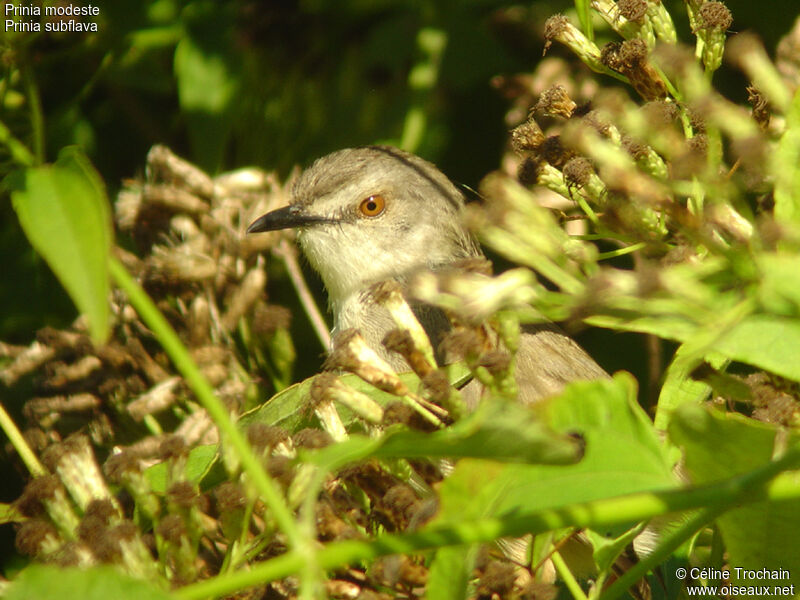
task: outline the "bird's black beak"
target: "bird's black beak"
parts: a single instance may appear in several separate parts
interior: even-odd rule
[[[330,222],[330,219],[316,215],[308,214],[303,205],[297,204],[292,204],[265,214],[254,221],[247,229],[247,234],[254,233],[265,232],[299,227],[311,225],[317,223]]]

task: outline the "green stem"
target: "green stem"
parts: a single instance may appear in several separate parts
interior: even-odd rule
[[[594,41],[594,36],[592,18],[590,8],[589,0],[575,0],[576,12],[583,32],[589,40]]]
[[[301,534],[276,485],[266,472],[239,430],[231,419],[227,409],[216,396],[213,390],[168,322],[149,297],[135,281],[115,257],[111,257],[109,263],[110,274],[119,286],[127,295],[132,305],[137,311],[146,325],[151,329],[174,364],[227,441],[232,446],[238,457],[246,474],[269,509],[278,526],[287,535],[290,545],[299,550],[306,549],[308,545]]]
[[[646,247],[646,242],[640,242],[626,247],[611,251],[604,252],[597,254],[597,260],[603,260],[620,256],[628,254],[636,251]]]
[[[783,457],[745,474],[705,486],[686,489],[638,493],[501,518],[491,518],[430,527],[420,532],[381,536],[371,541],[353,540],[331,543],[319,549],[316,556],[318,568],[327,570],[392,554],[409,554],[446,546],[489,542],[501,537],[519,537],[569,527],[582,527],[601,530],[611,526],[645,520],[663,514],[723,504],[725,508],[738,504],[774,499],[800,499],[800,479],[784,476],[770,486],[770,479],[782,471],[800,466],[800,450],[794,448]],[[308,560],[301,551],[293,550],[276,558],[253,565],[250,569],[217,576],[176,590],[173,594],[176,600],[197,600],[229,594],[247,587],[279,579],[300,572]]]
[[[4,123],[0,120],[0,143],[4,144],[8,149],[13,159],[17,162],[26,167],[32,167],[36,162],[36,158],[26,146],[14,136]]]
[[[35,164],[40,165],[44,163],[45,159],[45,143],[44,122],[40,96],[38,88],[30,68],[25,66],[20,69],[30,109],[30,114],[33,142],[33,152],[35,159]]]
[[[31,474],[35,477],[45,475],[47,472],[34,453],[11,417],[6,411],[4,406],[0,402],[0,427],[4,431]]]
[[[558,551],[556,551],[551,555],[551,559],[556,570],[575,600],[587,600],[587,597],[564,560]]]
[[[613,600],[619,597],[656,566],[664,561],[679,547],[699,530],[714,520],[730,506],[726,503],[720,504],[703,510],[692,518],[685,522],[678,528],[663,537],[654,552],[643,559],[626,572],[602,593],[598,600]]]

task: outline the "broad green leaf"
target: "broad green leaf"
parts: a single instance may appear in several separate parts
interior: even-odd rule
[[[120,573],[112,567],[103,566],[86,569],[74,568],[61,568],[53,566],[34,565],[25,569],[9,586],[4,597],[8,600],[130,600],[168,600],[172,597],[167,592],[156,587],[150,582],[135,579]]]
[[[774,194],[775,204],[774,215],[779,222],[800,222],[800,170],[798,166],[800,162],[800,90],[797,90],[786,118],[786,129],[778,144],[778,148],[769,164],[771,165],[775,183]]]
[[[102,181],[85,156],[76,148],[63,149],[55,164],[25,169],[11,174],[3,183],[10,190],[12,201],[22,227],[34,248],[41,254],[67,291],[80,312],[86,316],[93,341],[100,343],[107,339],[109,331],[109,279],[107,263],[112,241],[112,231],[107,198]]]
[[[798,255],[787,252],[777,252],[775,253],[764,253],[757,256],[758,266],[761,276],[758,289],[758,297],[761,304],[765,306],[768,312],[790,316],[797,316],[800,312],[800,269],[798,269]]]
[[[732,328],[714,344],[714,350],[734,360],[749,364],[795,381],[800,381],[800,348],[800,319],[795,319],[770,315],[751,315]]]
[[[683,359],[685,352],[685,346],[681,346],[676,352],[672,362],[667,370],[665,380],[660,393],[654,422],[654,426],[660,431],[666,430],[671,416],[675,409],[686,402],[698,403],[707,398],[711,391],[711,387],[704,382],[694,380],[689,376],[694,367],[694,362],[688,363]],[[722,356],[715,353],[705,356],[707,362],[717,369],[729,362]]]
[[[487,458],[505,462],[560,464],[571,463],[579,458],[580,450],[579,444],[569,436],[555,434],[540,422],[532,410],[519,404],[499,400],[484,402],[478,410],[450,427],[430,433],[423,433],[402,429],[387,432],[378,439],[354,434],[346,441],[327,447],[314,454],[309,460],[333,470],[351,461],[363,460],[370,457],[385,458]]]
[[[557,432],[579,434],[585,442],[585,454],[577,464],[559,466],[543,465],[495,465],[487,461],[464,460],[457,464],[452,475],[443,482],[441,490],[441,508],[437,520],[444,522],[457,522],[465,512],[472,514],[492,503],[492,513],[497,515],[568,506],[577,503],[642,491],[668,488],[676,485],[667,453],[658,439],[655,429],[636,401],[635,381],[626,373],[618,373],[613,379],[571,383],[561,395],[546,402],[543,408],[543,420]]]
[[[703,484],[721,480],[753,470],[770,461],[778,445],[798,443],[800,436],[793,434],[787,440],[777,428],[734,413],[727,413],[687,403],[673,414],[669,429],[670,438],[684,451],[686,468],[694,484]],[[800,553],[796,542],[800,537],[800,501],[779,502],[759,502],[729,511],[718,519],[718,525],[723,538],[730,566],[751,569],[787,569],[791,574],[792,580],[772,582],[782,585],[800,585]],[[735,571],[731,571],[733,583],[748,585],[769,584],[769,581],[737,580]]]
[[[426,599],[431,600],[460,600],[469,597],[468,588],[477,552],[474,546],[452,546],[440,548],[436,553],[430,567],[426,589]]]
[[[243,414],[239,420],[240,427],[245,428],[254,423],[259,423],[284,427],[292,433],[311,423],[313,415],[307,408],[313,377],[286,388],[263,404]],[[340,376],[341,381],[355,389],[366,394],[383,406],[398,401],[397,396],[381,391],[351,373]],[[470,373],[463,363],[459,362],[445,367],[450,384],[459,388],[470,379]],[[418,390],[421,384],[419,378],[412,372],[399,374],[400,378],[411,391]],[[346,427],[356,419],[352,412],[344,406],[338,404],[337,409]]]
[[[189,452],[184,471],[187,481],[192,482],[200,482],[209,472],[216,460],[218,447],[215,445],[196,446]],[[165,493],[167,486],[167,464],[162,462],[154,465],[146,470],[145,474],[150,484],[153,491],[157,493]]]

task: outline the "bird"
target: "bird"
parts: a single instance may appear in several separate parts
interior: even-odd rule
[[[299,246],[312,267],[320,276],[326,290],[333,319],[332,335],[353,328],[359,330],[369,346],[399,372],[410,370],[403,357],[386,349],[381,342],[396,326],[388,311],[374,299],[370,291],[377,283],[392,280],[405,287],[418,272],[447,270],[465,260],[483,258],[482,251],[464,224],[466,194],[433,164],[413,154],[391,146],[369,145],[339,150],[319,158],[298,177],[292,187],[289,204],[258,217],[247,229],[247,234],[296,228]],[[581,347],[554,324],[523,325],[516,357],[515,375],[521,403],[531,404],[559,393],[570,381],[595,379],[609,376]],[[411,306],[435,347],[439,347],[451,325],[443,312],[433,306],[416,303]],[[479,397],[472,391],[469,403],[474,405]]]

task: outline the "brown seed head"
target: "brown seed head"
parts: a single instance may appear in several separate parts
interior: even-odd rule
[[[161,519],[156,529],[156,533],[168,542],[179,544],[182,538],[186,537],[187,533],[183,519],[178,514],[170,514]]]
[[[267,464],[267,470],[270,476],[286,487],[288,487],[291,482],[294,475],[293,462],[289,457],[280,455],[269,457]]]
[[[479,582],[478,587],[479,594],[483,596],[490,597],[494,596],[505,597],[512,591],[516,577],[515,568],[513,564],[497,561],[491,561],[487,566]]]
[[[754,86],[752,85],[746,88],[748,95],[748,102],[752,107],[752,114],[754,119],[758,124],[762,131],[766,130],[768,128],[771,116],[768,103],[765,96]]]
[[[545,21],[544,34],[545,43],[544,52],[548,50],[554,40],[566,33],[572,25],[567,17],[561,14],[552,16]]]
[[[712,0],[710,0],[701,5],[698,12],[698,16],[697,25],[699,29],[722,31],[727,31],[730,27],[733,20],[731,12],[724,3]]]
[[[19,553],[28,556],[36,556],[43,552],[48,546],[53,546],[58,543],[60,539],[56,530],[50,523],[39,519],[32,519],[22,523],[17,531],[15,541],[15,546]]]
[[[265,449],[270,450],[277,445],[287,441],[290,437],[288,431],[278,426],[271,426],[261,423],[255,423],[250,425],[247,431],[248,440],[253,447],[263,451]]]
[[[184,440],[180,435],[168,435],[161,443],[159,447],[159,457],[163,460],[168,460],[188,456],[188,449]]]
[[[613,70],[618,71],[622,71],[622,63],[620,57],[620,52],[621,44],[618,42],[608,42],[601,50],[601,55],[600,60],[602,64]]]
[[[99,518],[104,524],[108,524],[111,520],[120,517],[119,513],[112,502],[107,499],[94,499],[88,504],[85,515],[86,517],[93,516]]]
[[[569,185],[573,185],[578,187],[582,187],[588,183],[594,171],[590,160],[584,157],[576,157],[571,159],[564,165],[563,172],[564,177]]]
[[[641,39],[635,38],[633,39],[624,41],[619,48],[619,60],[623,70],[632,69],[638,67],[647,62],[649,51],[646,42]]]
[[[43,475],[35,478],[29,481],[26,485],[21,496],[15,502],[17,509],[24,515],[28,517],[34,517],[43,514],[44,510],[42,502],[53,498],[58,490],[62,489],[62,485],[58,477],[54,475]]]
[[[517,179],[524,185],[535,185],[538,181],[542,168],[545,163],[543,160],[533,157],[526,157],[520,164],[517,171]]]
[[[319,449],[329,445],[333,442],[332,438],[327,432],[317,429],[309,428],[305,428],[296,433],[292,438],[295,446],[297,447],[311,449]]]
[[[617,5],[621,15],[631,22],[642,23],[646,15],[648,4],[647,0],[618,0]]]
[[[511,358],[508,353],[496,350],[488,352],[481,356],[479,361],[479,365],[487,369],[492,376],[500,375],[506,372],[509,367],[511,362]]]
[[[167,491],[167,497],[169,501],[183,508],[190,508],[196,505],[198,496],[197,490],[193,484],[189,482],[177,482],[170,487]]]
[[[220,513],[232,512],[232,511],[243,508],[246,504],[246,497],[240,484],[228,481],[218,486],[214,493],[217,508]]]
[[[338,376],[330,372],[323,372],[314,377],[310,390],[310,404],[313,409],[320,404],[333,401],[332,400],[328,391],[338,380]]]
[[[449,398],[452,389],[445,371],[438,369],[432,371],[422,378],[422,384],[435,402],[441,402],[445,401]]]
[[[559,135],[554,135],[547,138],[541,145],[539,149],[540,156],[554,167],[561,170],[569,160],[575,156],[575,152],[567,148],[563,143]]]
[[[120,484],[127,473],[140,473],[142,470],[141,460],[131,452],[123,450],[123,451],[110,456],[103,465],[103,470],[107,478],[113,483]]]
[[[557,116],[566,119],[571,117],[577,105],[569,96],[566,89],[563,85],[554,85],[543,92],[538,101],[535,110],[540,110],[545,114],[551,116]]]
[[[513,150],[518,154],[535,151],[544,140],[545,137],[541,129],[534,119],[532,118],[518,126],[511,131],[511,145]]]

